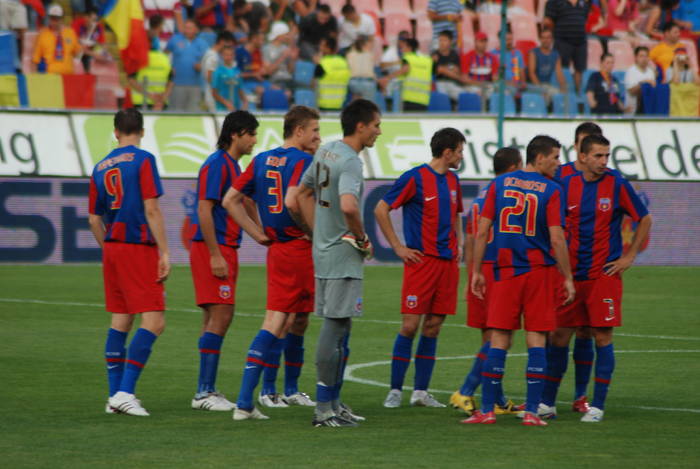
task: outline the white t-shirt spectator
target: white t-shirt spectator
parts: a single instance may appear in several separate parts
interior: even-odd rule
[[[374,20],[368,15],[364,13],[359,13],[360,20],[358,26],[348,21],[343,17],[340,18],[339,23],[339,34],[338,45],[340,49],[343,49],[351,46],[360,34],[371,38],[375,36],[376,30]]]
[[[635,64],[627,70],[625,74],[624,82],[626,90],[636,86],[642,82],[651,80],[653,83],[655,80],[655,71],[650,65],[644,70],[641,69]],[[626,97],[625,101],[627,108],[632,109],[632,113],[636,113],[638,102],[638,97],[632,95],[627,91],[626,92]]]
[[[213,112],[215,109],[215,101],[212,94],[210,81],[208,79],[209,71],[213,75],[220,62],[219,54],[215,51],[211,49],[208,49],[203,56],[201,62],[201,71],[205,102],[209,110]]]

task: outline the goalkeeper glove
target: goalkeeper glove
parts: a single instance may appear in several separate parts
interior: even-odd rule
[[[358,239],[350,233],[346,233],[341,239],[349,244],[359,251],[365,259],[371,259],[373,255],[373,247],[366,233],[362,239]]]

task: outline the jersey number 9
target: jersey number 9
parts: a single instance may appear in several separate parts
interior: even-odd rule
[[[120,209],[122,204],[124,194],[123,189],[121,172],[119,168],[112,168],[105,173],[104,180],[105,188],[108,194],[114,198],[111,205],[111,209],[114,210]]]

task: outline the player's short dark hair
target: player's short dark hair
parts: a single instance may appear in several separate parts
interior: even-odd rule
[[[673,28],[676,27],[680,28],[680,26],[674,21],[670,21],[668,22],[662,26],[661,30],[664,34],[665,33],[669,31]]]
[[[317,11],[320,12],[331,15],[332,13],[330,6],[326,4],[318,4],[317,7]]]
[[[351,136],[356,132],[357,126],[360,122],[366,125],[375,120],[375,116],[380,114],[380,110],[374,102],[364,99],[357,99],[352,102],[341,111],[341,125],[343,132],[343,136]]]
[[[139,133],[143,130],[143,116],[139,110],[135,108],[128,108],[117,112],[114,117],[114,128],[124,135],[129,135]]]
[[[588,135],[602,135],[603,133],[601,127],[593,122],[588,121],[582,123],[578,125],[575,131],[575,137],[574,141],[577,142],[582,134]]]
[[[304,127],[312,120],[319,120],[320,116],[318,111],[309,107],[300,105],[295,105],[284,115],[283,134],[283,138],[288,138],[292,136],[296,127]]]
[[[611,53],[605,52],[600,56],[600,62],[602,63],[604,59],[608,58],[609,57],[614,57]]]
[[[419,42],[414,38],[408,38],[404,40],[409,47],[413,52],[417,51],[419,47]]]
[[[241,136],[246,133],[250,134],[254,133],[259,125],[258,120],[250,112],[242,110],[238,110],[230,113],[225,118],[217,144],[218,149],[226,150],[231,146],[232,140],[231,134],[235,134]]]
[[[649,48],[646,46],[637,46],[634,50],[634,56],[636,57],[640,52],[645,51],[648,53],[649,53]]]
[[[440,36],[444,36],[448,38],[451,42],[453,40],[454,36],[453,32],[449,30],[444,30],[440,32],[439,31],[438,37]]]
[[[247,0],[234,0],[232,4],[232,9],[235,11],[240,9],[246,6],[247,4]]]
[[[466,140],[462,132],[454,128],[449,127],[447,128],[443,128],[435,132],[432,137],[430,143],[431,153],[434,158],[440,158],[445,150],[456,150],[461,142],[465,144]]]
[[[341,14],[345,15],[348,14],[352,14],[356,12],[356,10],[354,6],[350,3],[346,3],[342,8],[341,10]]]
[[[217,34],[216,41],[217,45],[218,44],[222,42],[231,42],[235,44],[236,43],[234,35],[229,31],[222,31]]]
[[[496,152],[493,159],[493,166],[494,174],[497,176],[504,173],[512,166],[518,166],[518,164],[522,162],[522,156],[519,150],[514,147],[503,147]]]
[[[154,29],[161,26],[163,24],[164,20],[163,16],[159,15],[160,14],[156,14],[154,15],[149,17],[148,21],[149,27],[150,29]]]
[[[538,135],[529,142],[526,151],[527,160],[526,160],[527,164],[534,164],[538,155],[549,155],[554,148],[561,148],[560,142],[554,138],[546,135]]]
[[[607,138],[602,135],[598,134],[592,134],[584,137],[581,143],[581,153],[587,153],[591,150],[593,145],[597,144],[598,145],[606,146],[610,146],[610,142]]]

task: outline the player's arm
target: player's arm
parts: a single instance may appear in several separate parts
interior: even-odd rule
[[[464,254],[464,250],[463,246],[464,240],[464,233],[463,229],[462,220],[460,213],[457,213],[455,217],[454,223],[454,227],[456,234],[457,244],[458,250],[457,261],[458,263],[462,261]]]
[[[102,216],[90,213],[88,217],[88,221],[90,229],[100,248],[104,248],[104,240],[106,233],[103,221]]]
[[[477,231],[474,241],[473,252],[473,267],[471,281],[471,288],[473,293],[479,298],[483,299],[485,291],[485,279],[481,269],[489,234],[492,224],[492,220],[485,216],[480,216]]]
[[[236,223],[249,235],[257,242],[263,245],[269,245],[271,242],[270,238],[266,236],[261,227],[250,215],[249,208],[246,206],[244,194],[234,188],[230,188],[227,192],[223,200],[222,205],[227,211]]]
[[[557,263],[557,267],[562,275],[564,276],[564,286],[567,296],[563,304],[568,304],[572,302],[575,295],[575,291],[569,258],[568,250],[563,228],[560,226],[549,226],[550,241],[552,246],[552,250]]]
[[[340,207],[348,229],[357,240],[365,239],[366,235],[363,225],[357,197],[355,194],[340,194]]]
[[[306,222],[302,212],[302,202],[299,196],[302,188],[299,186],[290,186],[287,190],[284,201],[286,207],[290,215],[296,224],[307,236],[311,237],[313,230]],[[310,190],[311,215],[313,224],[313,195]]]
[[[391,207],[384,200],[380,200],[375,209],[375,217],[380,228],[385,237],[398,257],[404,262],[416,263],[421,262],[422,252],[418,250],[409,248],[401,243],[395,231],[389,214]]]
[[[465,236],[463,247],[465,265],[470,273],[471,267],[473,261],[474,255],[474,248],[475,238],[473,234],[467,232]]]
[[[169,274],[170,269],[169,252],[163,216],[157,198],[144,199],[144,204],[145,216],[150,230],[154,237],[159,250],[158,275],[157,282],[162,282],[166,280]]]
[[[227,278],[228,274],[228,266],[221,252],[216,236],[216,232],[212,212],[216,201],[209,199],[200,199],[198,205],[197,213],[199,221],[199,226],[205,243],[210,253],[210,262],[213,275],[219,278]]]
[[[313,234],[315,214],[315,201],[313,188],[304,183],[300,185],[296,195],[296,202],[298,205],[301,224],[298,226],[302,227],[304,224],[309,230],[308,235]]]
[[[257,207],[256,202],[251,198],[246,195],[243,199],[243,205],[245,210],[247,214],[253,222],[257,224],[262,230],[262,224]]]
[[[633,263],[642,245],[647,238],[652,225],[652,219],[650,213],[641,218],[635,231],[628,252],[616,260],[605,264],[603,268],[606,274],[609,275],[621,274],[629,268]]]

